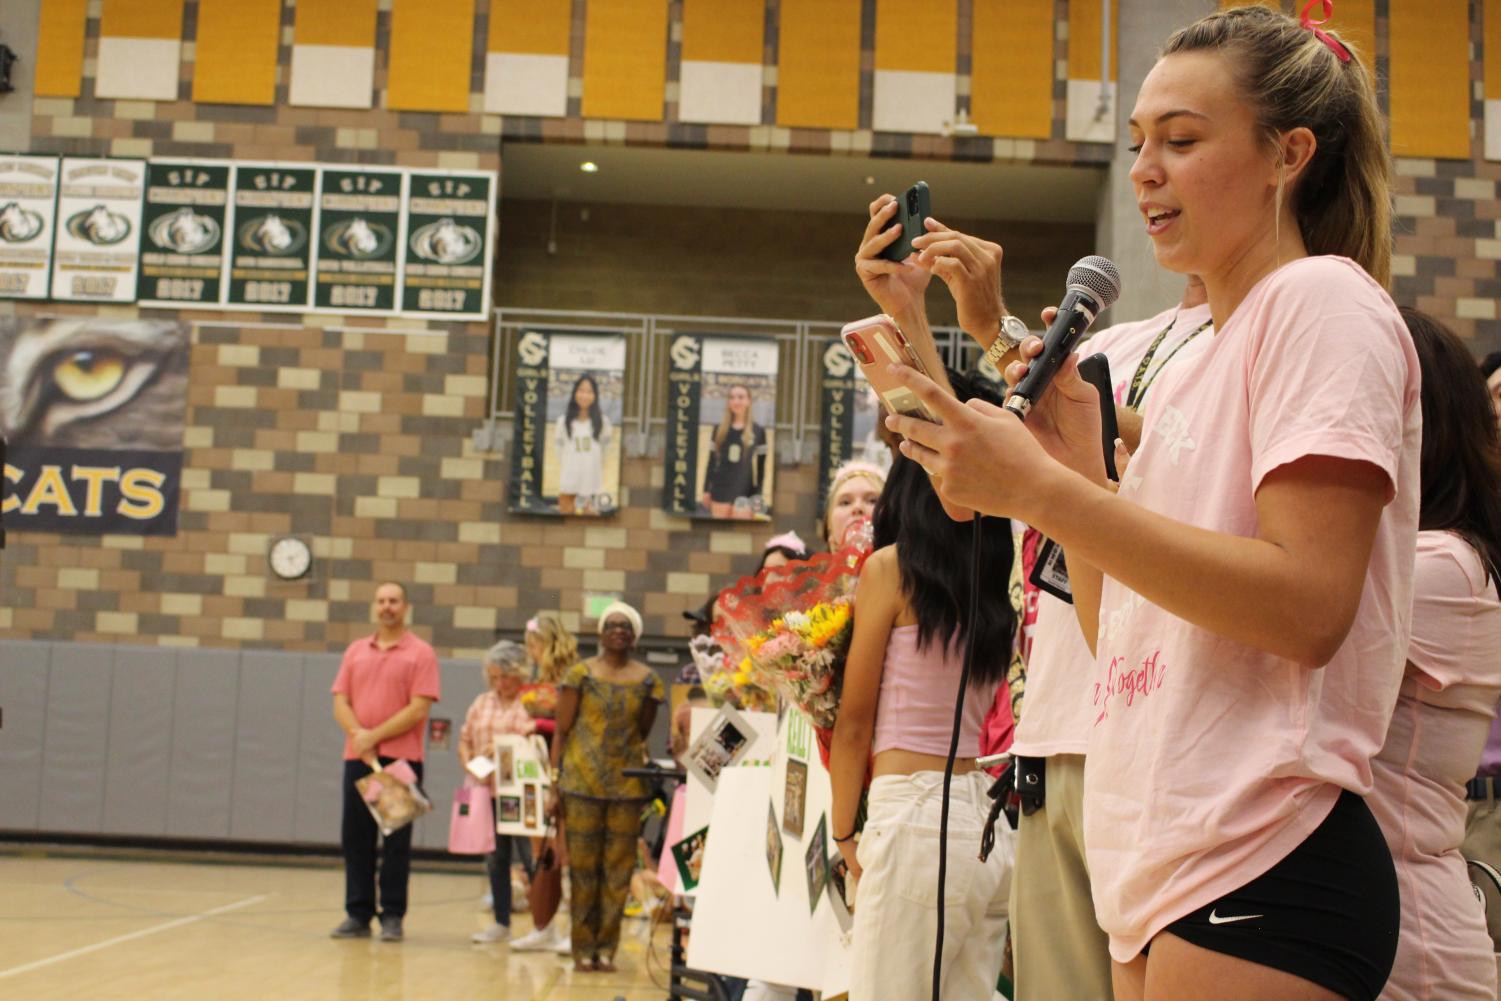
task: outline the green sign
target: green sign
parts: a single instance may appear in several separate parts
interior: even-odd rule
[[[230,239],[230,278],[226,303],[263,309],[305,310],[308,305],[316,169],[274,165],[260,166],[237,165],[232,197],[233,211]]]
[[[409,179],[406,240],[402,252],[403,291],[401,309],[406,312],[428,312],[484,318],[487,309],[491,251],[490,224],[494,209],[493,175],[484,173],[412,173]]]
[[[367,169],[340,170],[324,169],[318,190],[320,210],[314,308],[344,312],[396,310],[397,249],[399,240],[404,172]]]
[[[230,171],[228,163],[153,161],[149,163],[140,237],[139,295],[142,301],[170,304],[219,304]]]

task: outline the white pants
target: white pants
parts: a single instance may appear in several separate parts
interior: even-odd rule
[[[863,872],[856,891],[849,1001],[922,1001],[930,997],[937,921],[937,873],[943,773],[927,771],[910,775],[877,777],[870,787],[867,821],[856,853]],[[950,804],[941,997],[955,1001],[985,1001],[993,996],[1002,962],[1007,908],[1014,857],[1014,833],[1003,818],[996,824],[996,845],[987,863],[978,861],[980,836],[991,803],[986,793],[993,780],[982,771],[952,778]]]

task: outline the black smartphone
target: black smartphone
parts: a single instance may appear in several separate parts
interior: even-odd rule
[[[905,259],[913,253],[912,240],[925,232],[925,221],[931,212],[930,194],[928,185],[923,181],[918,181],[899,196],[896,220],[902,227],[900,234],[880,255],[884,259],[899,262]]]

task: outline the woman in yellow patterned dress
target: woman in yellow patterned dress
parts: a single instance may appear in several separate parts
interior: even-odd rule
[[[621,770],[642,765],[646,759],[646,740],[666,690],[653,669],[630,657],[642,628],[639,612],[619,601],[606,608],[599,619],[599,654],[572,667],[560,682],[556,735],[552,745],[553,789],[560,793],[570,866],[572,941],[575,971],[611,972],[636,855],[641,811],[651,792],[645,779],[624,777]],[[550,808],[560,808],[555,794]]]

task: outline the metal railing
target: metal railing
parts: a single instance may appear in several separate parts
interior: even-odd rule
[[[797,465],[812,459],[822,421],[820,383],[822,352],[838,335],[841,324],[827,321],[653,314],[507,307],[495,309],[488,408],[491,422],[509,421],[514,415],[516,343],[523,330],[616,333],[626,336],[626,391],[621,419],[627,456],[647,455],[666,430],[668,367],[667,347],[672,337],[682,333],[765,336],[777,340],[779,347],[776,412],[779,461]],[[967,369],[979,362],[979,347],[957,327],[936,327],[933,332],[941,358],[952,367]]]

